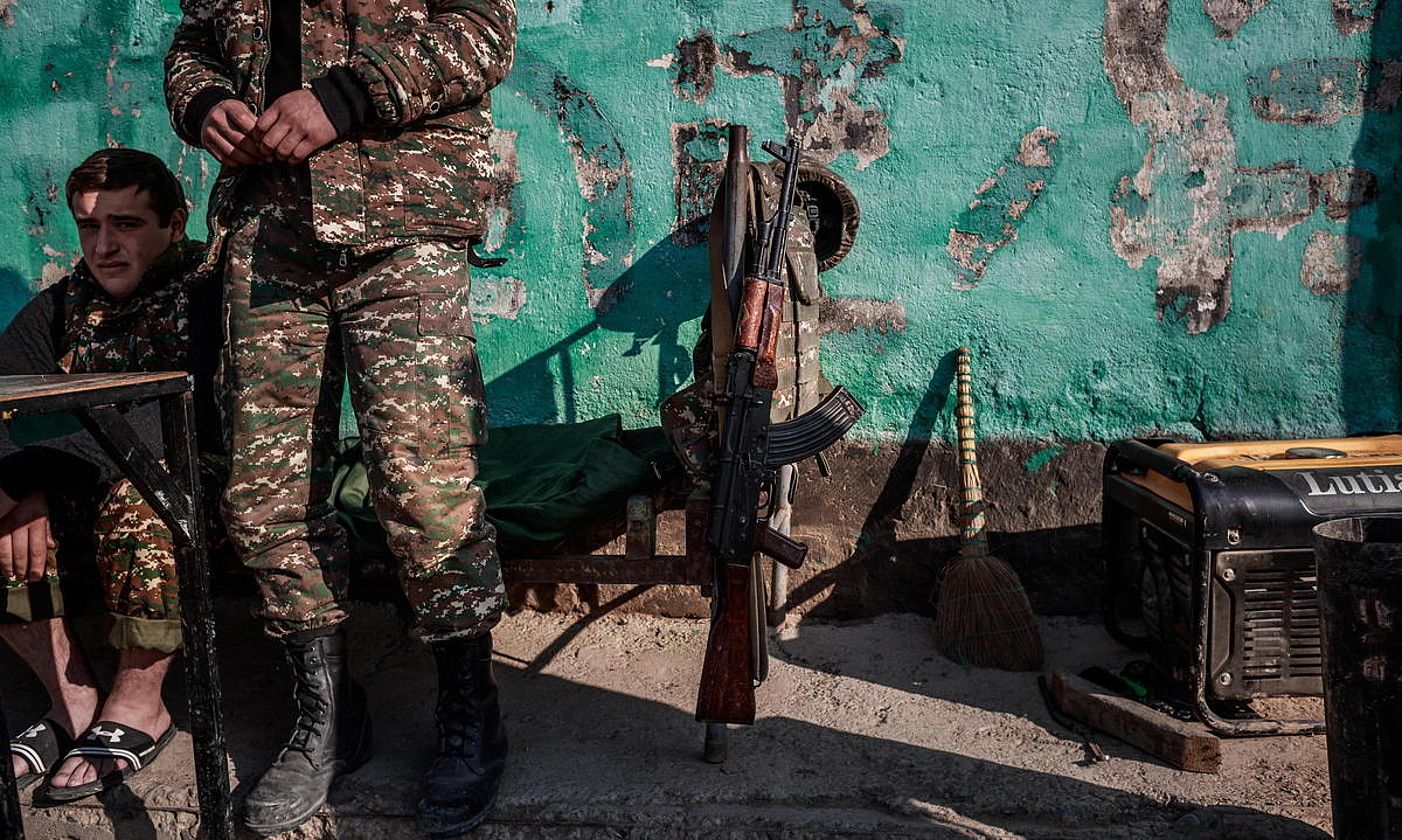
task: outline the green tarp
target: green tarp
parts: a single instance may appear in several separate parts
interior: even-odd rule
[[[479,481],[486,494],[488,519],[496,525],[500,549],[507,554],[544,549],[554,545],[575,532],[618,515],[630,494],[651,492],[659,485],[659,467],[669,456],[659,429],[624,433],[619,415],[615,414],[576,424],[527,425],[492,429],[486,443],[479,448]],[[351,536],[353,550],[360,556],[385,556],[384,536],[367,501],[368,486],[358,438],[343,440],[338,460],[334,496],[337,509]]]

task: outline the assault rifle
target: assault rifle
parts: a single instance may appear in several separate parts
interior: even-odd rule
[[[858,420],[865,409],[840,386],[811,411],[791,420],[771,425],[772,392],[777,386],[776,351],[787,285],[786,241],[792,214],[800,160],[799,142],[792,133],[783,146],[767,140],[762,148],[785,165],[778,206],[771,218],[759,220],[739,302],[735,342],[728,356],[725,389],[717,398],[718,408],[723,408],[706,540],[715,564],[712,620],[698,695],[697,721],[752,724],[755,716],[754,688],[765,642],[762,622],[755,622],[752,599],[762,596],[762,579],[756,575],[756,550],[795,570],[803,563],[808,547],[770,528],[767,522],[779,500],[775,497],[776,468],[817,455],[841,438]],[[732,129],[730,155],[744,154],[734,141],[745,133]],[[733,182],[728,187],[733,195],[739,185]]]

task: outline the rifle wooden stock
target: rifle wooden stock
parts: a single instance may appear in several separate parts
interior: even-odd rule
[[[699,688],[696,717],[697,721],[749,724],[754,722],[755,712],[753,644],[749,611],[751,576],[751,566],[726,563],[720,571],[717,591],[718,609],[713,621],[708,641]]]

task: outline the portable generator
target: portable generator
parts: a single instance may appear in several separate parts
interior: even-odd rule
[[[1121,441],[1109,446],[1104,467],[1102,535],[1106,576],[1104,615],[1107,629],[1119,641],[1147,652],[1155,675],[1212,730],[1224,735],[1304,734],[1323,731],[1323,720],[1290,720],[1231,715],[1229,709],[1257,697],[1322,696],[1321,634],[1311,529],[1320,522],[1341,517],[1402,514],[1402,434],[1323,440],[1187,443],[1155,439]]]

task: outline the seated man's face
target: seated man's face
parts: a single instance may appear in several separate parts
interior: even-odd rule
[[[146,193],[133,186],[118,190],[104,190],[73,193],[71,204],[84,259],[93,276],[108,293],[121,300],[134,291],[144,274],[172,244],[183,237],[186,211],[180,208],[173,213],[169,224],[162,227]]]

